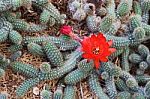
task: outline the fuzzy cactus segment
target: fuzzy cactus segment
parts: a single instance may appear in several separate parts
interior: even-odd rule
[[[41,72],[46,73],[50,72],[51,68],[51,65],[47,62],[43,62],[40,66],[40,68]]]
[[[133,1],[133,9],[136,15],[137,14],[142,15],[142,10],[139,2],[135,1]]]
[[[150,52],[147,46],[146,46],[142,44],[141,43],[138,47],[138,52],[141,56],[142,58],[146,58],[149,54]]]
[[[124,0],[124,2],[122,2],[119,4],[117,8],[117,12],[119,16],[120,17],[124,16],[129,13],[130,10],[129,5],[126,0],[125,2]]]
[[[123,92],[119,92],[117,96],[117,99],[131,99],[131,94],[130,93],[126,91],[121,91]]]
[[[106,16],[102,19],[102,20],[99,26],[98,27],[98,31],[104,33],[106,33],[112,25],[112,24],[114,20],[114,18],[110,15]]]
[[[129,63],[128,58],[130,50],[128,47],[124,50],[124,51],[122,55],[122,60],[121,64],[122,66],[122,70],[129,71],[130,71]]]
[[[21,57],[22,53],[21,51],[18,51],[14,53],[10,56],[10,61],[13,62],[17,60],[17,59]]]
[[[5,71],[4,70],[0,68],[0,78],[5,76]]]
[[[38,79],[40,78],[31,78],[26,80],[17,88],[16,93],[18,97],[20,97],[24,95],[29,89],[38,84],[40,80]]]
[[[145,94],[148,99],[150,96],[150,81],[146,83],[148,84],[145,85]]]
[[[96,16],[93,16],[89,15],[86,19],[87,24],[88,28],[91,32],[97,32],[97,21],[99,20],[96,20]]]
[[[21,31],[22,30],[23,31],[28,29],[30,25],[25,21],[20,19],[16,19],[12,22],[12,26],[13,25],[15,30],[20,30]]]
[[[25,63],[14,61],[16,62],[13,62],[10,64],[12,68],[12,70],[16,72],[21,73],[26,76],[29,77],[36,77],[37,76],[39,71],[37,71],[39,70],[30,64],[23,64]]]
[[[102,86],[101,88],[100,84],[98,80],[98,76],[95,74],[90,74],[89,78],[88,79],[88,83],[91,91],[98,97],[102,99],[109,99],[109,98],[103,91]]]
[[[115,84],[118,90],[123,91],[129,91],[129,89],[126,84],[124,80],[120,78],[119,77],[116,81],[115,79]]]
[[[63,63],[63,59],[62,55],[59,50],[53,43],[49,41],[50,42],[44,42],[43,45],[43,49],[46,54],[48,59],[49,59],[50,63],[54,65],[54,66],[61,67],[62,67]]]
[[[17,44],[21,44],[21,43],[23,39],[21,34],[16,31],[12,30],[9,34],[9,39],[10,39],[12,43]]]
[[[65,78],[65,83],[68,84],[75,84],[80,81],[87,77],[91,72],[91,70],[92,70],[94,65],[93,62],[89,62],[89,63],[85,61],[81,61],[78,65],[79,65],[80,68],[79,68],[68,74]],[[86,69],[85,71],[84,67],[88,67],[90,68],[86,68]]]
[[[140,39],[144,39],[145,37],[145,31],[142,27],[138,27],[134,29],[133,35],[136,40]]]
[[[52,69],[51,70],[49,73],[43,73],[39,74],[39,76],[37,77],[39,77],[41,81],[46,80],[51,80],[56,79],[63,76],[65,74],[69,72],[76,67],[76,63],[78,62],[78,58],[80,58],[82,54],[81,52],[77,51],[76,51],[72,53],[73,54],[69,56],[71,57],[66,61],[65,62],[62,67],[60,67]]]
[[[63,99],[63,90],[62,86],[58,86],[55,92],[54,93],[53,99]]]
[[[34,55],[42,56],[42,57],[46,56],[44,52],[42,47],[39,45],[35,43],[31,43],[27,45],[27,48],[30,53]]]
[[[47,90],[42,90],[40,94],[40,97],[43,99],[52,99],[52,92],[51,92]]]
[[[75,86],[69,85],[68,84],[64,90],[64,95],[63,99],[75,99],[75,93],[76,95],[75,90]]]
[[[12,45],[8,48],[9,53],[10,52],[13,53],[19,51],[23,48],[23,45],[19,44],[14,44]]]
[[[117,95],[117,90],[114,82],[114,78],[110,76],[109,78],[105,80],[106,88],[106,92],[107,92],[109,97],[112,99],[116,99]]]
[[[129,58],[130,62],[137,64],[141,62],[143,60],[141,56],[135,53],[133,53],[129,55]]]

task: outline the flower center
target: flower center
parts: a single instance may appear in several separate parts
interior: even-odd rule
[[[101,48],[97,47],[93,49],[93,54],[99,55],[98,54],[100,53],[100,49]]]

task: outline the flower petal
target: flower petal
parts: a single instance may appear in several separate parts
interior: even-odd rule
[[[114,41],[110,40],[108,42],[109,46],[112,46],[113,42]]]
[[[98,69],[100,66],[99,60],[94,60],[94,64],[96,69]]]
[[[100,61],[105,62],[109,61],[108,60],[106,57],[102,57],[101,56]]]
[[[116,52],[116,49],[114,48],[109,48],[109,51],[112,53]]]

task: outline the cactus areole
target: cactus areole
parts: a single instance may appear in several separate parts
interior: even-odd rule
[[[86,37],[82,40],[81,44],[82,46],[81,50],[83,51],[82,57],[88,59],[88,60],[92,59],[94,62],[95,67],[97,70],[100,66],[100,61],[103,62],[107,62],[108,60],[108,58],[106,58],[110,55],[112,55],[110,54],[116,51],[116,49],[114,48],[110,48],[110,47],[112,44],[113,43],[112,40],[111,40],[107,42],[105,37],[104,37],[102,33],[98,33],[98,35],[93,34],[88,37]]]

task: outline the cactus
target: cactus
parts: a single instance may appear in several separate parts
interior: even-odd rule
[[[134,91],[135,92],[137,92],[139,88],[138,84],[134,78],[129,78],[126,80],[126,84],[129,88],[130,89]]]
[[[129,58],[130,62],[131,62],[136,64],[141,62],[142,61],[142,57],[140,55],[133,53],[129,55]]]
[[[139,93],[135,93],[132,97],[132,98],[137,99],[146,99],[145,96]]]
[[[82,70],[78,69],[75,70],[67,75],[65,78],[65,83],[68,84],[75,84],[80,81],[87,77],[88,75],[88,73],[84,73]]]
[[[136,71],[136,75],[144,75],[145,70],[143,70],[138,68]]]
[[[59,12],[57,8],[56,10],[56,8],[52,3],[48,3],[47,6],[43,7],[50,12],[50,16],[54,18],[56,18],[54,19],[58,22],[56,23],[61,23],[61,19],[60,12]]]
[[[129,46],[130,42],[128,38],[126,37],[119,37],[111,35],[105,35],[106,39],[108,40],[112,40],[113,42],[113,47],[117,48]]]
[[[139,69],[144,70],[145,70],[149,67],[148,66],[147,62],[143,61],[139,63]]]
[[[40,94],[40,97],[43,99],[52,99],[52,92],[51,92],[47,90],[42,90]]]
[[[149,51],[148,47],[144,46],[146,45],[140,44],[138,47],[138,52],[141,56],[141,57],[145,58],[149,55],[150,51]]]
[[[83,60],[78,64],[78,68],[85,72],[88,72],[92,70],[94,66],[93,61],[91,61],[87,62],[89,61],[85,59]]]
[[[116,65],[113,69],[112,67],[112,71],[110,72],[110,76],[119,77],[119,76],[121,73],[121,68],[117,66]]]
[[[131,99],[131,94],[130,93],[126,91],[121,91],[123,92],[119,92],[117,96],[117,99]],[[134,99],[136,99],[135,97]]]
[[[108,15],[104,17],[101,22],[99,26],[98,27],[98,31],[104,33],[106,33],[112,25],[112,24],[114,20],[112,16],[110,15]]]
[[[46,54],[48,59],[49,59],[50,63],[54,65],[55,66],[61,67],[63,63],[63,59],[62,55],[57,47],[51,42],[44,42],[43,45],[43,50],[44,50]]]
[[[22,53],[21,51],[18,51],[14,53],[10,56],[10,61],[13,62],[17,60],[17,59],[21,57]]]
[[[81,58],[81,52],[75,51],[76,52],[72,54],[74,55],[70,55],[72,56],[66,61],[65,62],[63,66],[58,68],[52,69],[51,70],[49,73],[43,73],[38,76],[39,77],[41,81],[46,80],[51,80],[56,79],[63,76],[63,75],[67,73],[73,69],[75,68],[76,62],[78,62],[77,58],[78,59],[80,56]]]
[[[150,53],[149,55],[147,55],[146,61],[150,66]]]
[[[112,99],[116,99],[117,95],[117,92],[116,87],[114,82],[114,78],[110,76],[109,78],[105,80],[106,88],[106,92],[107,92],[109,97]]]
[[[37,76],[39,71],[37,71],[39,70],[30,64],[25,64],[20,62],[14,61],[16,62],[13,62],[10,64],[12,68],[13,71],[16,72],[21,73],[26,76],[29,77],[36,77]]]
[[[64,40],[60,38],[51,36],[44,36],[36,37],[32,37],[26,36],[28,37],[24,37],[24,42],[23,42],[25,45],[31,43],[42,44],[43,42],[50,41],[57,45],[58,46],[59,46],[63,43],[61,42],[64,42]]]
[[[14,45],[11,45],[8,49],[9,52],[13,53],[18,51],[22,49],[24,47],[20,44],[21,45],[17,44],[12,44]]]
[[[108,57],[111,59],[113,59],[117,57],[123,53],[124,51],[124,49],[122,47],[121,49],[117,49],[117,51],[113,53]]]
[[[99,81],[98,80],[98,76],[97,75],[92,73],[92,75],[91,73],[88,79],[88,82],[90,89],[98,98],[105,99],[109,99],[109,98],[103,91],[101,86],[100,85]]]
[[[150,76],[148,75],[138,75],[136,76],[135,77],[136,81],[139,83],[144,83],[144,84],[148,82],[149,80],[150,82]]]
[[[147,84],[146,83],[144,90],[145,88],[145,94],[148,99],[150,96],[150,81],[148,81]]]
[[[64,51],[68,50],[72,50],[78,47],[79,46],[79,42],[78,42],[74,40],[68,40],[70,41],[63,42],[59,45],[57,44],[59,47],[59,49]]]
[[[0,99],[7,99],[8,97],[8,95],[6,94],[2,94],[4,93],[0,94]]]
[[[126,71],[130,71],[129,63],[128,59],[129,53],[130,52],[129,48],[126,48],[123,53],[122,56],[122,63],[121,61],[122,70]]]
[[[38,55],[44,57],[45,55],[45,54],[42,47],[39,45],[35,43],[29,43],[27,46],[28,51],[32,54],[34,55]]]
[[[52,17],[50,17],[49,20],[48,25],[50,26],[54,26],[56,24],[56,20]]]
[[[67,85],[64,90],[64,95],[63,99],[75,99],[75,87],[70,85]]]
[[[10,59],[6,59],[0,62],[0,68],[4,69],[4,70],[8,68],[10,64]]]
[[[148,12],[144,12],[142,16],[142,22],[144,23],[148,23],[149,17],[149,13]]]
[[[105,16],[107,13],[107,9],[103,7],[98,8],[96,10],[96,14],[100,16]]]
[[[0,31],[0,42],[2,42],[6,41],[8,37],[8,32],[10,31],[7,31],[3,28],[1,28]]]
[[[40,68],[41,72],[46,73],[50,72],[51,68],[51,65],[47,62],[43,62],[40,66]]]
[[[5,71],[4,70],[0,68],[0,78],[3,77],[4,77],[5,73]]]
[[[97,30],[97,22],[98,24],[96,17],[96,16],[89,15],[86,19],[86,21],[88,28],[91,32],[96,32]]]
[[[129,5],[127,2],[128,1],[123,1],[125,2],[122,2],[118,5],[117,10],[118,16],[120,17],[124,16],[129,13],[130,10]]]
[[[6,56],[1,53],[0,54],[0,61],[5,61],[6,60]]]
[[[73,15],[73,19],[78,20],[76,21],[81,21],[85,19],[86,15],[85,11],[83,9],[79,8],[77,10]]]
[[[145,31],[142,27],[138,27],[134,29],[133,35],[136,40],[140,39],[144,39],[145,35]]]
[[[116,5],[114,0],[112,0],[108,3],[107,3],[106,7],[107,11],[106,13],[109,15],[110,15],[114,18],[116,18],[115,7]]]
[[[129,89],[126,84],[125,81],[120,78],[119,77],[116,81],[115,79],[115,84],[118,90],[123,91],[129,91]]]
[[[121,25],[121,23],[118,19],[117,21],[113,23],[109,30],[108,32],[107,30],[107,34],[113,35],[116,34]]]
[[[55,92],[54,93],[53,99],[62,99],[63,97],[63,90],[62,86],[58,86]]]
[[[0,12],[6,11],[10,9],[11,9],[12,5],[11,7],[10,1],[1,1],[0,4]]]
[[[28,29],[30,25],[26,22],[23,20],[19,19],[15,19],[12,23],[12,25],[13,25],[15,30],[20,30],[21,31],[22,30],[23,31]]]
[[[54,95],[46,85],[37,97],[44,99],[75,99],[76,89],[79,83],[83,81],[87,82],[89,89],[95,94],[96,98],[105,99],[149,99],[150,97],[149,93],[150,77],[149,73],[150,57],[149,49],[147,45],[149,41],[150,33],[149,16],[150,4],[150,0],[101,0],[91,0],[90,2],[86,0],[69,0],[66,2],[62,1],[58,2],[46,0],[0,0],[0,43],[2,43],[0,50],[0,77],[2,77],[2,84],[4,76],[10,76],[8,72],[12,69],[11,73],[18,74],[22,74],[26,78],[20,86],[16,90],[17,98],[22,98],[28,90],[42,82],[48,83],[49,81],[58,80],[57,86],[53,91]],[[92,33],[96,35],[101,32],[104,35],[107,41],[112,40],[113,43],[110,42],[106,43],[117,51],[109,56],[108,61],[100,60],[99,69],[94,68],[95,63],[91,58],[83,57],[82,40],[87,37]],[[37,68],[31,64],[22,62],[20,61],[21,56],[24,52],[30,55],[32,54],[37,56],[42,59],[42,63]],[[59,32],[60,25],[72,25],[72,28],[64,28],[64,33],[60,30]],[[4,96],[2,92],[0,94],[0,98],[9,98]],[[109,54],[114,51],[110,48],[107,54]],[[99,57],[93,55],[94,61]],[[63,13],[69,9],[70,13]],[[51,34],[48,32],[53,32],[57,34]],[[63,6],[66,6],[65,10]],[[8,97],[12,99],[12,96]],[[4,75],[5,73],[9,75]]]
[[[143,11],[149,11],[150,9],[150,1],[148,0],[143,0],[143,6],[142,4]]]
[[[35,77],[37,78],[31,78],[26,80],[18,87],[16,91],[16,95],[19,97],[23,96],[29,89],[38,84],[40,80],[38,79],[40,78]]]
[[[40,32],[45,30],[46,28],[47,30],[47,26],[46,25],[38,24],[30,24],[30,26],[25,30],[23,31],[30,33]]]
[[[142,10],[140,6],[139,2],[135,1],[133,1],[133,9],[135,13],[135,14],[142,15]]]
[[[140,15],[132,15],[130,19],[130,24],[132,28],[133,29],[134,29],[141,26],[141,23],[142,19]]]
[[[35,3],[39,5],[43,5],[48,4],[48,0],[35,0]]]
[[[109,61],[108,62],[104,63],[106,62],[101,63],[102,66],[100,67],[104,69],[102,70],[106,70],[104,71],[109,73],[109,76],[111,72],[114,65],[114,64]],[[100,70],[100,69],[99,68],[99,70]]]
[[[144,30],[145,30],[145,34],[146,36],[150,36],[150,25],[148,25],[144,23],[141,24]]]
[[[12,43],[17,44],[21,44],[23,38],[22,37],[17,31],[12,30],[9,34],[9,39],[10,39]]]
[[[46,9],[44,9],[40,16],[40,23],[43,24],[47,24],[48,23],[51,16],[51,13]]]
[[[86,63],[83,61],[82,61],[78,64],[81,69],[77,69],[68,74],[65,78],[65,83],[68,84],[75,84],[83,79],[87,77],[93,68],[93,63],[92,65],[93,62]],[[88,70],[84,70],[85,65],[86,67],[90,67],[89,68],[85,68]]]

